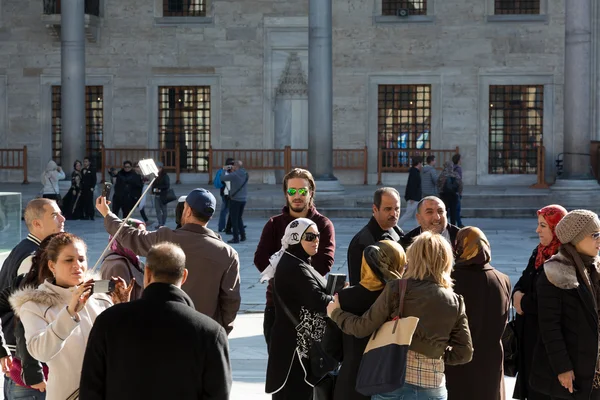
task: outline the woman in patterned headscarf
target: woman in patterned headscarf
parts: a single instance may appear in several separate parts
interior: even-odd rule
[[[511,286],[508,276],[499,272],[490,265],[491,257],[491,247],[484,233],[476,227],[466,227],[457,232],[456,261],[452,277],[455,281],[454,291],[464,297],[474,350],[472,362],[457,366],[446,366],[448,400],[503,400],[505,395],[501,338],[507,322]]]
[[[361,268],[361,280],[358,284],[343,290],[339,293],[339,301],[342,309],[360,316],[369,309],[382,292],[387,282],[401,278],[407,263],[406,255],[401,245],[394,241],[388,240],[382,240],[373,245],[366,247],[363,253]],[[343,338],[339,338],[338,343],[342,348],[338,350],[343,353],[343,361],[335,387],[334,400],[367,400],[371,398],[360,394],[355,389],[355,384],[363,352],[369,340],[369,336],[360,339],[348,334],[343,334]]]
[[[516,320],[516,332],[518,339],[518,373],[513,398],[517,399],[544,400],[549,400],[549,397],[538,393],[529,386],[529,375],[533,358],[534,349],[539,337],[539,329],[537,307],[538,309],[536,283],[542,271],[544,262],[557,253],[560,243],[555,233],[556,226],[567,213],[566,209],[559,205],[549,205],[537,211],[538,222],[536,232],[539,237],[540,242],[533,251],[526,268],[523,272],[513,291],[513,302],[517,313]]]

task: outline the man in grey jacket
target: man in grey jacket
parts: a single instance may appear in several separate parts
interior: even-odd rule
[[[438,178],[438,174],[435,168],[436,160],[434,155],[429,155],[426,159],[426,165],[422,167],[421,172],[421,183],[422,195],[423,197],[432,196],[438,196],[437,183]]]
[[[231,186],[229,194],[230,202],[229,204],[233,234],[233,239],[227,242],[230,243],[238,243],[246,240],[246,236],[243,221],[243,215],[244,209],[247,199],[247,185],[249,177],[247,172],[242,166],[242,161],[236,160],[229,174],[220,175],[223,182],[231,182]]]
[[[216,198],[206,189],[199,188],[191,191],[186,198],[183,213],[181,218],[182,228],[174,230],[164,226],[155,231],[142,231],[126,224],[118,235],[119,244],[141,256],[146,256],[153,245],[163,242],[171,242],[179,245],[184,251],[186,258],[186,267],[189,272],[187,280],[182,287],[194,303],[196,310],[212,318],[224,327],[227,333],[231,332],[241,302],[240,291],[239,257],[237,251],[222,241],[220,236],[206,227],[216,208]],[[111,212],[104,197],[97,197],[96,208],[104,217],[104,227],[109,234],[114,235],[121,224],[121,220]]]

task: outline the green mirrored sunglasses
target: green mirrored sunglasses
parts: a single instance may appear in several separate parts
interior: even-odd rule
[[[308,189],[306,188],[301,188],[297,189],[295,188],[288,188],[287,190],[287,194],[290,196],[295,196],[297,192],[298,193],[302,196],[307,196],[308,192]]]

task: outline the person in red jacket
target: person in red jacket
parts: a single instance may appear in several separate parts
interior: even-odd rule
[[[281,242],[288,224],[297,218],[308,218],[316,223],[320,236],[320,242],[318,252],[311,260],[311,265],[323,276],[329,272],[334,262],[335,242],[335,234],[333,225],[329,219],[319,213],[314,205],[315,183],[313,176],[307,169],[294,168],[284,177],[283,186],[287,205],[282,209],[282,213],[270,218],[264,227],[261,236],[254,258],[254,264],[261,273],[269,266],[269,258],[281,248]],[[275,318],[275,313],[272,290],[273,283],[271,278],[267,287],[263,329],[266,342],[268,347],[271,339],[271,331]]]

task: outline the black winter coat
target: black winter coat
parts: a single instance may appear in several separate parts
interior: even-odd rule
[[[334,400],[369,400],[370,397],[362,395],[355,390],[356,381],[358,372],[364,351],[371,336],[359,339],[352,335],[345,334],[340,332],[343,337],[341,343],[343,348],[342,365],[336,383],[334,395]],[[378,291],[370,291],[359,284],[342,290],[339,294],[339,300],[342,310],[361,316],[369,309],[383,291],[383,289]]]
[[[274,278],[274,300],[276,316],[272,330],[266,378],[266,392],[271,393],[275,392],[284,386],[287,380],[294,382],[303,380],[287,378],[296,353],[297,345],[297,338],[295,325],[286,314],[281,303],[282,301],[296,320],[300,320],[300,307],[325,315],[328,304],[333,298],[325,292],[326,282],[314,268],[307,263],[286,252],[280,260],[277,266]],[[307,359],[303,359],[304,368],[309,371],[309,363]],[[300,368],[298,372],[303,373]]]
[[[224,329],[209,317],[196,311],[190,298],[176,286],[163,283],[151,283],[143,292],[142,299],[112,306],[97,317],[89,337],[81,374],[80,400],[98,400],[163,399],[194,400],[203,399],[228,400],[232,383],[227,336]]]
[[[409,171],[409,175],[405,192],[405,201],[411,200],[416,201],[420,201],[422,197],[421,176],[419,169],[415,167],[411,167]]]
[[[88,192],[92,192],[92,190],[96,188],[95,187],[97,182],[97,178],[96,169],[90,166],[89,168],[83,168],[82,171],[82,187],[84,191]]]
[[[422,233],[422,230],[420,226],[418,226],[403,236],[400,243],[405,250],[411,245],[414,239]],[[456,238],[457,234],[460,229],[456,225],[448,224],[446,228],[448,231],[452,248],[455,250],[456,246]]]
[[[538,251],[536,246],[521,277],[514,287],[513,294],[518,291],[525,293],[521,301],[521,305],[524,315],[516,314],[515,319],[516,332],[518,339],[518,372],[514,392],[512,398],[526,400],[530,392],[529,381],[535,347],[539,337],[538,310],[537,289],[536,285],[539,278],[544,270],[543,266],[537,269],[535,267],[535,262]]]
[[[141,195],[143,187],[143,183],[142,178],[139,174],[132,170],[128,172],[121,170],[116,174],[116,182],[114,188],[114,194],[113,198],[115,198],[126,204],[129,203],[134,204]]]
[[[389,230],[383,230],[380,226],[375,218],[372,216],[368,223],[354,236],[349,245],[347,257],[349,278],[349,283],[353,286],[358,284],[360,280],[361,270],[363,251],[367,246],[372,245],[381,240],[387,239],[399,242],[404,235],[404,233],[400,227],[396,226]]]
[[[600,392],[596,390],[592,391],[592,386],[598,354],[598,312],[596,308],[596,302],[587,286],[582,275],[564,252],[564,246],[561,246],[560,252],[545,263],[544,270],[537,282],[538,316],[540,331],[540,339],[536,345],[531,372],[530,383],[533,389],[557,399],[574,399],[579,400],[600,399]],[[574,384],[577,391],[572,395],[559,383],[558,374],[574,370],[575,379]]]

